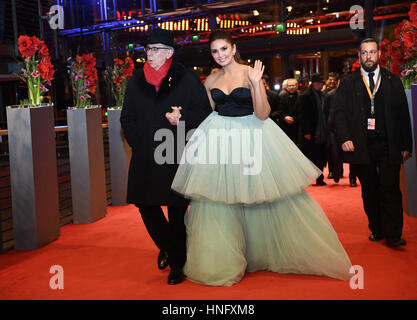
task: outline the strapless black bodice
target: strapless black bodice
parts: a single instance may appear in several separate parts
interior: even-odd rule
[[[227,95],[221,90],[217,88],[211,89],[211,94],[212,98],[216,104],[215,110],[220,114],[218,115],[226,116],[237,117],[249,115],[253,113],[253,107],[251,93],[250,89],[245,87],[238,87],[233,89],[229,95]]]

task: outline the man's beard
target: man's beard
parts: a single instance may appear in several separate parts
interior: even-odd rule
[[[366,64],[361,61],[361,65],[364,70],[369,73],[369,72],[373,72],[377,67],[378,65],[378,61],[376,62],[371,66],[370,67],[366,65]]]

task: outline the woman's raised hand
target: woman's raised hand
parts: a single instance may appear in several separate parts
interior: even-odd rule
[[[250,81],[254,84],[258,83],[261,80],[264,70],[265,67],[260,60],[256,60],[253,68],[249,66],[248,67],[248,76]]]

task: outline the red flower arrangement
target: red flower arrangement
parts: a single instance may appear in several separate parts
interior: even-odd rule
[[[48,91],[46,84],[50,86],[52,81],[55,70],[54,70],[50,60],[49,51],[44,42],[35,36],[30,37],[25,35],[23,35],[18,38],[18,47],[21,55],[24,59],[24,63],[25,67],[22,70],[21,79],[28,85],[28,104],[37,105],[41,104],[41,96]]]
[[[354,71],[360,68],[361,66],[359,59],[357,60],[356,60],[354,64],[353,63],[351,71]]]
[[[106,78],[110,84],[113,95],[115,99],[115,103],[117,108],[122,108],[125,93],[128,80],[133,75],[134,69],[134,62],[130,57],[126,57],[125,61],[118,58],[114,59],[114,66],[107,68],[106,73]]]
[[[72,88],[74,96],[74,103],[77,108],[81,108],[92,104],[91,103],[92,95],[95,95],[96,91],[97,73],[96,64],[96,60],[91,52],[88,54],[84,54],[80,56],[77,55],[75,61],[71,57],[68,59],[69,63],[69,72],[71,80]]]
[[[399,24],[395,30],[395,41],[389,42],[386,38],[381,42],[380,47],[381,52],[380,65],[389,69],[393,73],[400,76],[406,89],[411,89],[411,83],[417,80],[417,3],[412,3],[410,8],[409,15],[410,20],[404,20]]]

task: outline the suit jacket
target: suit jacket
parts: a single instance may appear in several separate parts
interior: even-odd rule
[[[365,164],[369,163],[369,159],[367,141],[367,119],[365,109],[371,106],[363,103],[370,100],[366,95],[365,86],[362,79],[360,69],[356,71],[344,78],[336,91],[335,101],[335,105],[332,116],[336,132],[337,141],[340,147],[345,141],[352,140],[356,151],[342,153],[343,161],[356,164]],[[387,70],[381,67],[381,83],[379,89],[383,95],[384,101],[384,108],[389,161],[393,164],[398,164],[402,163],[402,158],[401,151],[407,151],[412,152],[412,137],[410,117],[404,88],[401,81],[398,77]]]
[[[171,67],[163,81],[157,93],[155,87],[146,81],[143,70],[138,70],[128,82],[120,121],[127,141],[132,148],[132,156],[129,169],[128,179],[127,202],[145,205],[159,205],[182,206],[187,205],[188,201],[171,190],[171,185],[176,172],[181,155],[181,149],[178,155],[177,144],[177,126],[172,126],[166,118],[164,113],[172,111],[171,106],[182,106],[180,121],[185,121],[185,127],[186,131],[197,127],[212,111],[205,89],[197,75],[180,64],[173,61]],[[174,159],[171,163],[157,164],[154,158],[155,150],[160,148],[163,143],[174,152]],[[161,129],[173,134],[173,141],[163,137],[163,141],[154,138],[156,131],[162,133]]]

